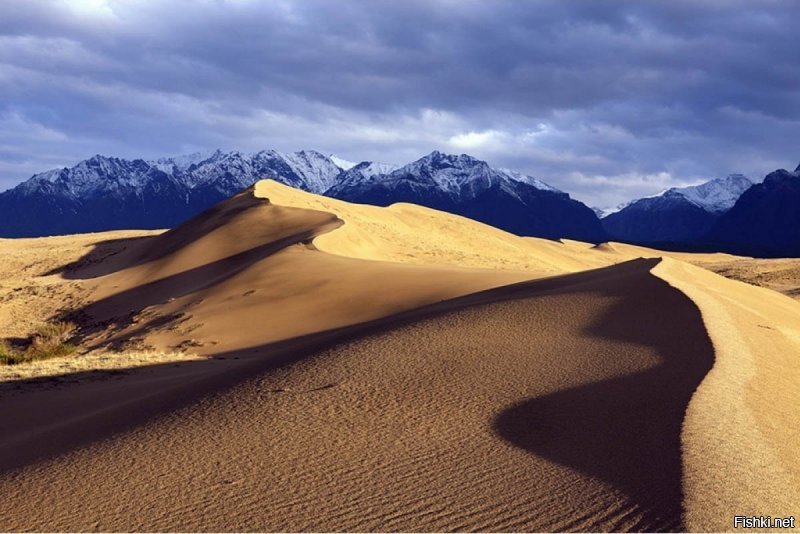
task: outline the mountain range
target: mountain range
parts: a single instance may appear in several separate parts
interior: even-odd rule
[[[760,256],[800,256],[800,166],[793,172],[778,169],[758,184],[738,173],[693,186],[668,189],[657,195],[635,199],[610,212],[590,208],[565,193],[537,179],[511,170],[498,168],[466,154],[450,155],[436,151],[403,166],[367,161],[357,163],[311,150],[287,153],[268,150],[252,153],[218,151],[152,160],[131,160],[97,155],[70,168],[55,169],[34,176],[0,195],[0,237],[29,237],[132,228],[149,229],[173,227],[263,178],[270,178],[299,189],[352,202],[384,206],[399,202],[413,203],[472,218],[519,235],[554,239],[567,238],[596,243],[609,240],[670,248],[717,250]]]
[[[800,164],[793,172],[781,169],[768,174],[762,183],[756,184],[744,191],[730,210],[724,213],[709,232],[707,239],[716,247],[736,253],[764,257],[800,257]]]
[[[742,174],[733,174],[726,177],[715,179],[699,185],[679,188],[671,188],[659,194],[634,200],[623,205],[618,210],[607,215],[602,219],[603,225],[613,240],[652,245],[667,244],[694,243],[705,238],[717,220],[726,212],[731,209],[743,192],[754,184]]]
[[[591,209],[568,195],[536,179],[505,169],[494,169],[485,162],[464,154],[456,156],[435,151],[421,159],[393,170],[382,169],[380,174],[365,174],[359,165],[344,172],[325,195],[352,202],[385,206],[398,202],[413,203],[468,217],[517,234],[557,239],[564,237],[593,242],[605,241],[606,236],[597,218]]]
[[[410,202],[466,216],[521,235],[600,242],[606,239],[605,231],[591,209],[562,192],[534,178],[511,171],[494,169],[485,162],[466,155],[452,156],[435,151],[410,164],[400,167],[373,162],[352,163],[314,151],[283,153],[270,150],[248,154],[217,151],[212,153],[151,160],[129,160],[97,155],[71,168],[58,169],[35,175],[15,188],[0,194],[0,237],[27,237],[132,228],[150,229],[172,227],[263,178],[270,178],[302,190],[357,202],[384,205],[399,202]]]
[[[322,154],[312,151],[285,154],[270,150],[250,154],[217,152],[146,161],[141,159],[129,160],[97,155],[70,168],[57,169],[35,175],[15,188],[0,194],[0,237],[23,237],[66,234],[129,228],[151,229],[173,227],[218,202],[253,184],[260,177],[271,176],[289,185],[308,191],[319,192],[329,188],[341,170]]]
[[[740,174],[734,174],[695,186],[669,189],[657,195],[634,200],[621,206],[611,213],[599,213],[604,228],[612,240],[665,248],[718,251],[761,257],[800,257],[800,164],[793,172],[782,169],[769,173],[761,183],[754,183]]]

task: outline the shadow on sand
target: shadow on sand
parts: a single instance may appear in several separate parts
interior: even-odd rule
[[[699,311],[690,299],[648,272],[646,276],[630,277],[621,284],[606,284],[605,293],[621,298],[584,333],[590,336],[614,339],[650,348],[658,354],[660,363],[638,373],[615,377],[547,395],[528,399],[504,410],[494,421],[494,430],[511,443],[532,453],[607,482],[630,497],[645,513],[642,528],[648,530],[659,524],[677,530],[681,529],[681,450],[680,435],[685,412],[692,395],[713,364],[714,354]],[[610,356],[618,360],[632,359],[628,352]]]
[[[77,260],[44,273],[43,276],[60,274],[63,278],[71,280],[78,280],[95,278],[110,274],[119,270],[119,264],[113,260],[121,256],[126,256],[140,247],[145,246],[158,237],[157,235],[126,238],[111,239],[92,244],[90,251]]]
[[[685,411],[692,394],[713,363],[713,351],[695,304],[649,272],[660,261],[640,259],[601,269],[495,288],[370,322],[216,356],[207,360],[166,364],[114,373],[113,380],[86,380],[97,376],[96,372],[60,378],[78,382],[55,388],[32,387],[43,382],[35,380],[19,383],[22,392],[5,395],[0,404],[0,472],[11,470],[132,428],[227,389],[258,374],[269,372],[333,345],[477,305],[506,300],[534,298],[553,293],[594,292],[615,298],[616,303],[603,313],[585,334],[650,347],[660,355],[661,363],[635,374],[610,378],[546,396],[527,399],[499,413],[492,425],[497,434],[519,448],[605,481],[632,498],[653,523],[680,528],[681,482],[680,430]],[[267,249],[248,251],[254,261],[270,253]]]

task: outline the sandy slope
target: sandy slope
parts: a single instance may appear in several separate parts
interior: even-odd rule
[[[455,267],[428,266],[369,261],[319,252],[310,242],[318,236],[337,230],[344,223],[333,214],[320,211],[280,206],[247,190],[175,229],[139,243],[105,261],[73,272],[71,276],[82,278],[95,276],[89,304],[79,310],[86,328],[86,344],[91,347],[148,345],[167,352],[184,348],[203,354],[232,351],[371,320],[442,300],[531,278],[532,274],[521,271],[493,271]]]
[[[754,285],[771,289],[800,301],[800,260],[793,258],[771,259],[745,258],[732,257],[726,261],[701,262],[689,261],[689,263],[695,264],[734,280],[738,280]]]
[[[711,348],[695,307],[685,296],[648,272],[655,262],[643,260],[611,268],[511,286],[445,303],[415,321],[322,351],[301,362],[264,372],[264,358],[214,362],[188,364],[166,373],[119,378],[116,392],[140,391],[157,380],[181,375],[184,390],[218,392],[180,410],[181,389],[161,388],[163,399],[116,406],[90,420],[87,429],[114,424],[120,412],[136,418],[137,406],[158,407],[164,415],[131,430],[46,461],[7,471],[0,481],[0,512],[5,530],[419,530],[680,529],[680,427],[686,404],[711,363]],[[40,396],[45,407],[74,412],[74,407],[112,394],[103,383],[86,383]],[[3,446],[11,438],[3,432],[1,461],[8,469],[26,448],[25,427],[31,410],[23,400],[6,406],[19,414],[15,447]],[[70,439],[63,428],[38,443]],[[46,410],[38,412],[37,429],[46,426]]]
[[[271,204],[247,194],[177,232],[118,232],[23,240],[0,240],[0,252],[6,261],[0,263],[0,337],[26,337],[41,324],[65,311],[79,309],[94,322],[82,347],[92,349],[82,356],[0,368],[0,381],[17,380],[93,370],[112,370],[169,360],[182,361],[194,354],[216,352],[368,319],[488,287],[609,264],[604,258],[582,257],[558,242],[521,238],[464,218],[410,205],[387,208],[356,206],[311,195],[268,181],[259,183],[257,195],[275,197]],[[302,293],[312,291],[321,303],[309,317]],[[374,299],[374,291],[386,284],[398,287],[388,298]],[[257,339],[231,339],[230,330],[258,332]],[[406,265],[379,265],[352,258],[400,262]],[[315,245],[331,248],[323,255],[307,244],[313,239]],[[341,227],[330,214],[346,216],[349,222]],[[234,306],[241,308],[242,313],[219,313]],[[357,312],[340,313],[342,305]],[[222,260],[241,253],[226,264]],[[329,212],[308,211],[320,207]]]
[[[721,277],[697,267],[673,260],[665,260],[653,272],[690,297],[699,307],[714,346],[716,363],[692,399],[683,434],[687,526],[693,530],[723,531],[732,529],[731,514],[782,517],[795,514],[800,504],[800,428],[797,422],[800,397],[800,303],[780,294]]]
[[[169,306],[149,301],[143,316],[123,316],[142,312],[136,302],[124,304],[120,289],[137,287],[141,281],[177,274],[180,270],[197,268],[222,259],[225,255],[271,243],[288,235],[250,234],[247,214],[241,213],[194,225],[193,235],[168,235],[155,237],[159,232],[117,232],[25,240],[0,240],[0,338],[22,338],[62,310],[81,308],[93,301],[117,294],[109,303],[119,307],[119,315],[108,309],[103,317],[114,325],[131,325],[149,316],[164,323],[157,329],[144,324],[148,337],[130,327],[112,346],[125,349],[114,357],[96,348],[79,359],[69,358],[0,369],[1,381],[101,369],[116,369],[155,362],[186,359],[186,353],[208,352],[214,345],[216,332],[197,331],[204,323],[188,310],[198,303],[185,298]],[[333,255],[441,267],[473,267],[526,272],[498,282],[534,278],[603,266],[638,257],[658,257],[667,255],[709,268],[727,276],[797,295],[800,282],[799,260],[756,260],[719,254],[673,254],[616,243],[597,246],[566,240],[562,243],[532,238],[521,238],[464,218],[404,203],[386,208],[354,205],[298,191],[267,180],[257,185],[257,195],[272,197],[274,204],[338,214],[347,224],[313,238],[315,246]],[[295,256],[295,262],[307,256],[296,247],[287,246],[281,257]],[[313,279],[292,287],[289,295],[313,289]],[[275,225],[277,218],[264,218],[253,226]],[[299,321],[284,326],[282,332],[289,336]],[[349,271],[348,263],[338,262],[339,270]],[[292,261],[285,261],[284,273],[292,270]],[[274,288],[269,288],[274,298],[283,298]],[[155,336],[156,330],[167,331],[169,335]],[[253,278],[263,266],[250,270]],[[459,293],[453,285],[447,296]],[[279,336],[281,331],[276,324],[273,334]],[[211,344],[208,351],[196,344]],[[277,254],[271,264],[280,263]],[[263,246],[258,253],[269,254]],[[407,305],[398,302],[396,310]]]
[[[524,270],[536,276],[561,274],[605,266],[640,257],[668,257],[697,265],[734,279],[766,287],[800,299],[800,259],[756,259],[721,253],[691,253],[669,252],[620,243],[604,243],[596,246],[572,240],[554,241],[528,237],[522,238],[469,219],[415,205],[400,203],[384,208],[353,204],[302,192],[271,180],[263,180],[257,186],[256,194],[269,198],[278,205],[318,210],[335,214],[347,222],[341,229],[318,237],[313,241],[319,249],[334,254],[351,257],[408,263],[464,266],[497,269]]]
[[[82,259],[92,251],[97,259],[116,254],[132,241],[161,233],[161,231],[120,231],[31,239],[0,239],[0,339],[25,338],[38,327],[65,310],[80,308],[86,304],[90,292],[84,280],[63,278],[62,273],[65,265],[82,263]],[[68,378],[57,377],[90,371],[110,371],[168,361],[181,361],[198,357],[189,353],[132,350],[122,353],[109,354],[98,351],[76,357],[72,356],[12,366],[0,366],[0,390],[20,387],[20,381],[40,377],[54,377],[49,382],[39,381],[41,385],[53,385]],[[99,372],[95,376],[106,376]]]
[[[317,237],[313,242],[320,250],[334,254],[357,258],[416,264],[456,266],[525,271],[537,276],[561,274],[610,265],[615,262],[603,256],[577,252],[559,242],[535,238],[523,238],[470,219],[411,204],[399,203],[384,207],[353,204],[300,191],[271,180],[263,180],[256,185],[256,194],[283,206],[317,210],[335,214],[347,223],[338,230]]]
[[[98,242],[105,242],[98,254],[106,254],[120,246],[120,242],[155,233],[139,231],[122,231],[33,239],[0,239],[0,328],[0,337],[22,337],[64,307],[76,307],[85,302],[86,292],[79,280],[64,280],[60,273],[64,266],[78,261],[93,249],[98,247]]]
[[[30,326],[56,311],[59,301],[77,309],[87,346],[207,354],[216,357],[112,374],[113,380],[84,380],[86,372],[52,388],[0,393],[0,530],[101,530],[482,529],[486,530],[593,529],[730,529],[733,514],[790,515],[798,503],[798,436],[793,426],[800,373],[800,303],[767,290],[728,280],[679,260],[718,266],[737,259],[722,255],[675,255],[614,243],[600,245],[520,238],[469,220],[410,205],[374,209],[298,192],[267,180],[171,232],[100,244],[81,260],[78,252],[97,237],[30,241],[31,248],[58,245],[31,265],[26,252],[13,257],[21,267],[43,275],[30,282],[18,276],[0,295],[9,305],[0,311],[0,335],[8,336],[21,313]],[[31,312],[12,286],[20,283],[39,309]],[[628,261],[634,257],[659,255],[670,259]],[[562,272],[576,274],[512,284]]]
[[[668,257],[701,267],[731,279],[745,282],[749,284],[768,288],[800,300],[800,259],[794,258],[765,259],[736,256],[724,253],[685,253],[661,251],[638,246],[619,243],[609,244],[620,254],[627,258],[644,257]]]

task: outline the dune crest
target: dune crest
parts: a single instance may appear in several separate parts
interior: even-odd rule
[[[505,286],[452,299],[404,315],[407,320],[368,326],[359,336],[315,352],[280,368],[269,367],[270,346],[252,358],[240,350],[241,360],[209,361],[143,372],[112,383],[88,383],[40,396],[36,408],[24,397],[10,404],[0,423],[14,422],[0,440],[0,465],[8,465],[32,446],[52,445],[109,425],[118,432],[0,476],[0,513],[11,530],[416,531],[681,530],[680,427],[687,401],[711,363],[711,347],[693,303],[649,271],[658,260],[639,260],[607,268]],[[51,414],[75,414],[103,399],[106,411],[66,423]],[[49,435],[30,444],[31,419],[56,424]],[[137,415],[140,425],[129,430],[112,426]],[[302,354],[302,338],[293,350]]]
[[[145,347],[167,352],[187,348],[200,354],[242,349],[339,327],[365,322],[454,297],[536,277],[524,271],[493,271],[453,266],[406,264],[373,261],[325,253],[311,243],[315,238],[340,231],[345,223],[333,213],[313,209],[282,206],[255,194],[255,188],[250,188],[166,233],[134,244],[108,261],[77,272],[74,276],[90,278],[95,285],[89,304],[79,311],[90,319],[85,333],[89,347]]]
[[[683,445],[685,522],[688,529],[703,531],[731,531],[733,514],[784,517],[794,514],[800,501],[800,429],[796,423],[800,395],[800,303],[784,295],[725,278],[698,267],[667,258],[654,269],[654,273],[690,297],[699,307],[715,351],[715,364],[691,399],[684,424]]]
[[[611,243],[607,242],[602,242],[604,243],[597,244],[591,247],[591,250],[608,253],[610,254],[614,254],[618,253],[617,249]]]
[[[555,275],[606,266],[612,263],[602,257],[578,253],[556,241],[528,237],[524,238],[467,218],[411,204],[399,203],[386,207],[355,204],[301,191],[271,180],[261,180],[255,186],[255,196],[269,199],[276,204],[333,213],[346,222],[340,229],[314,238],[314,243],[320,250],[333,254],[356,258],[393,262],[525,271],[536,277]]]

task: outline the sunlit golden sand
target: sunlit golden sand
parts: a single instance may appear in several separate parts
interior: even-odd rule
[[[775,263],[726,255],[666,253],[619,243],[592,244],[519,237],[461,217],[403,203],[383,208],[344,203],[264,181],[170,232],[121,232],[29,240],[1,240],[0,337],[23,338],[44,321],[65,315],[81,322],[82,355],[1,369],[0,508],[3,530],[731,530],[733,514],[791,515],[800,501],[800,431],[790,425],[800,400],[800,303],[770,290],[726,279],[697,265],[754,278],[762,267],[775,274]],[[781,286],[791,289],[790,273]]]

